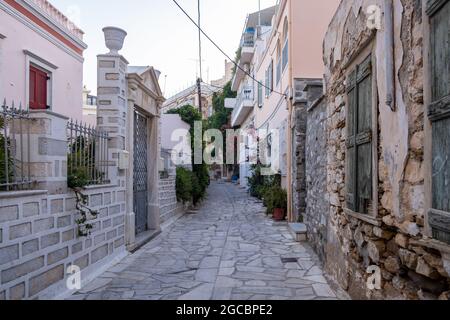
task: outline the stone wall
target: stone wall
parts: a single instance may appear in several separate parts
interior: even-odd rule
[[[329,201],[327,195],[327,159],[326,155],[327,145],[327,131],[326,102],[324,96],[310,105],[307,112],[306,151],[305,163],[306,167],[306,191],[307,189],[306,201],[307,205],[304,220],[308,230],[308,240],[318,254],[319,258],[323,261],[325,260],[325,244],[327,241],[327,232],[329,212]]]
[[[424,151],[424,57],[423,52],[424,18],[422,14],[422,6],[426,1],[406,0],[394,0],[394,54],[396,97],[395,111],[385,104],[387,88],[386,79],[386,55],[389,51],[385,46],[386,31],[383,24],[381,30],[368,30],[366,9],[368,5],[377,4],[383,9],[383,1],[364,1],[343,1],[331,23],[324,42],[324,58],[326,69],[328,146],[327,159],[328,178],[327,183],[330,200],[330,220],[327,238],[326,257],[326,268],[354,298],[406,298],[411,299],[448,298],[450,268],[448,261],[443,258],[450,247],[444,244],[432,245],[426,227]],[[378,195],[374,202],[372,215],[355,214],[346,209],[346,188],[345,184],[347,123],[346,118],[346,94],[345,90],[346,70],[353,60],[365,51],[376,57],[373,72],[377,80],[376,94],[379,100],[377,126],[375,133],[378,153],[376,159],[377,169],[374,173]],[[372,291],[367,285],[372,275],[370,269],[381,275],[381,288]]]
[[[104,265],[125,252],[125,191],[116,191],[115,187],[106,186],[87,190],[85,194],[89,195],[89,205],[100,212],[98,218],[92,221],[93,227],[92,234],[87,237],[78,237],[76,220],[80,217],[76,208],[75,195],[71,193],[60,195],[50,195],[43,191],[16,192],[0,193],[0,299],[50,298],[67,290],[64,279],[68,277],[67,270],[70,265],[75,265],[85,271],[82,280],[89,274],[94,274]]]
[[[293,116],[292,123],[294,124],[292,129],[293,145],[292,159],[293,167],[292,173],[293,189],[293,221],[304,221],[307,204],[306,200],[307,196],[306,172],[307,140],[307,123],[309,120],[308,110],[323,93],[322,79],[295,79],[295,97],[292,115]]]
[[[159,185],[160,205],[161,223],[167,222],[169,220],[184,211],[184,207],[183,204],[177,201],[176,192],[176,176],[171,176],[166,179],[160,179]]]

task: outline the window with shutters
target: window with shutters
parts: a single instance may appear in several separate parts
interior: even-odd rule
[[[273,75],[274,71],[273,64],[273,60],[272,60],[269,66],[268,71],[268,88],[269,96],[273,91],[274,87],[273,80]]]
[[[282,53],[282,70],[284,71],[288,63],[289,55],[289,40],[288,36],[289,30],[287,17],[284,22],[283,31],[283,39],[284,43]]]
[[[29,105],[30,109],[37,110],[44,110],[48,109],[48,82],[50,78],[48,74],[43,70],[32,65],[30,65],[29,74]]]
[[[280,40],[278,40],[277,47],[277,58],[276,75],[276,85],[278,85],[281,79],[281,69],[282,57],[281,44]]]
[[[261,108],[263,107],[263,86],[261,82],[258,82],[258,107]]]
[[[372,143],[372,119],[373,115],[372,78],[372,70],[371,55],[352,70],[347,79],[347,128],[348,132],[347,141],[347,163],[346,174],[347,194],[346,198],[347,208],[354,212],[364,214],[368,214],[372,213],[373,197]]]
[[[431,123],[432,131],[432,193],[431,201],[432,207],[428,215],[429,224],[432,231],[432,236],[437,240],[450,244],[450,128],[450,26],[450,0],[429,0],[427,3],[427,11],[430,21],[430,43],[431,91],[431,102],[428,108],[428,116]]]

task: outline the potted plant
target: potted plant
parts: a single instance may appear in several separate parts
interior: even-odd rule
[[[270,198],[270,206],[272,210],[273,208],[273,219],[277,221],[282,221],[284,220],[286,216],[287,204],[287,192],[283,189],[280,187],[274,187],[268,190],[271,193]]]

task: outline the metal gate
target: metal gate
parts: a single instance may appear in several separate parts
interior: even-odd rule
[[[148,172],[147,168],[148,156],[148,151],[147,147],[148,143],[148,117],[141,113],[135,109],[134,114],[134,165],[133,182],[135,223],[136,235],[148,229]]]

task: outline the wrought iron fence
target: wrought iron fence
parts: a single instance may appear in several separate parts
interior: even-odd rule
[[[29,112],[23,109],[21,103],[17,109],[13,103],[9,107],[5,99],[0,109],[0,191],[10,191],[25,190],[31,188],[32,184],[30,173],[30,129]]]
[[[100,131],[95,128],[77,121],[70,120],[67,125],[68,141],[68,173],[69,185],[74,184],[73,180],[77,180],[76,185],[81,181],[83,185],[98,185],[111,183],[108,179],[108,143],[109,137],[107,133]]]

